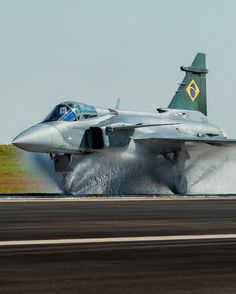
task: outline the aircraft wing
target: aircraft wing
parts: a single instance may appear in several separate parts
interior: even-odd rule
[[[161,137],[154,133],[150,134],[143,134],[139,136],[133,137],[132,138],[136,144],[149,145],[153,145],[151,146],[162,144],[173,146],[186,144],[189,145],[195,145],[201,143],[210,144],[210,145],[227,147],[228,146],[236,146],[236,140],[232,139],[227,139],[211,137],[183,137],[185,136],[177,137]]]

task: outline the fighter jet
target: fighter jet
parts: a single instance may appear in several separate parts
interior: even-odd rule
[[[206,78],[207,71],[206,66],[206,58],[204,53],[198,53],[190,66],[186,67],[180,66],[181,71],[186,72],[183,80],[167,108],[157,108],[154,113],[125,111],[119,110],[120,100],[114,109],[97,107],[79,102],[69,101],[58,104],[48,116],[41,122],[24,131],[13,140],[12,144],[26,151],[48,153],[54,162],[55,171],[67,175],[71,170],[71,159],[75,155],[91,156],[90,153],[101,152],[112,152],[129,148],[131,144],[139,154],[147,154],[151,157],[160,157],[168,163],[170,179],[167,184],[174,194],[184,194],[188,192],[188,186],[185,169],[186,161],[190,158],[189,149],[192,145],[201,144],[209,144],[220,147],[236,144],[236,140],[228,140],[225,132],[220,128],[208,122],[207,113]]]

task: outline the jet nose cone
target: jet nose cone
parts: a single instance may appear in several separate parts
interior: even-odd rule
[[[24,131],[20,134],[13,140],[12,144],[19,148],[27,151],[38,152],[48,152],[52,145],[52,138],[54,131],[55,133],[54,127],[47,125],[40,124],[35,126],[34,126]]]

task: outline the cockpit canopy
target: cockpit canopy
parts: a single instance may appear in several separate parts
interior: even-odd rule
[[[63,102],[55,107],[53,111],[45,118],[44,122],[57,121],[76,121],[82,119],[92,118],[98,116],[98,114],[95,107],[93,106],[82,103],[74,102]]]

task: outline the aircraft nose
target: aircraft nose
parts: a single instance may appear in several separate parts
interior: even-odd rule
[[[39,124],[38,124],[26,130],[21,133],[13,140],[12,144],[19,148],[27,151],[38,152],[50,152],[52,151],[53,143],[53,137],[61,137],[60,133],[59,132],[55,127],[47,125]]]

